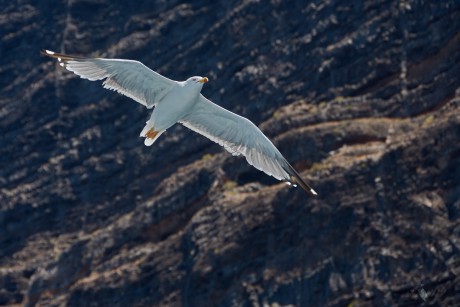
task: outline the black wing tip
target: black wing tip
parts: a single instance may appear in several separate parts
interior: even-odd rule
[[[313,188],[302,179],[300,175],[290,164],[286,162],[288,166],[288,169],[286,170],[291,176],[290,180],[289,181],[293,184],[298,184],[305,191],[310,194],[314,196],[317,196],[318,194]]]
[[[302,189],[311,195],[316,196],[318,196],[318,193],[311,187],[302,179],[299,177],[294,177],[294,175],[291,179],[294,184],[296,184],[301,185],[299,186],[303,188]]]
[[[78,56],[68,55],[56,52],[46,49],[41,49],[40,54],[46,56],[53,58],[58,59],[59,62],[63,61],[76,60],[81,60],[85,58]]]
[[[318,196],[317,192],[312,188],[310,188],[310,193],[315,196]]]
[[[40,52],[41,55],[48,56],[52,56],[56,53],[55,52],[45,49],[41,49]]]
[[[66,55],[62,54],[49,50],[46,49],[42,49],[40,52],[40,54],[45,56],[53,58],[58,59],[59,63],[60,62],[63,60],[67,60],[72,58]]]

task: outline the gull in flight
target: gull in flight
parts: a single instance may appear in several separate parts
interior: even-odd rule
[[[200,93],[204,83],[209,81],[207,77],[193,76],[184,81],[175,81],[167,78],[150,69],[140,62],[132,60],[121,59],[89,58],[66,55],[47,50],[42,50],[42,54],[56,59],[61,66],[81,77],[92,81],[99,80],[104,80],[103,87],[120,93],[136,101],[149,109],[154,108],[150,118],[139,135],[145,138],[144,143],[148,146],[152,145],[163,132],[178,122],[217,143],[234,155],[244,155],[248,163],[267,174],[294,186],[298,184],[309,194],[318,195],[301,177],[257,126],[247,119],[231,112],[215,104],[206,98]]]

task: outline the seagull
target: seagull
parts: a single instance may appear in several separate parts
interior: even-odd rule
[[[61,66],[81,77],[90,81],[105,80],[102,84],[104,88],[116,91],[136,101],[149,109],[155,108],[139,136],[145,138],[144,142],[145,146],[151,146],[161,134],[176,123],[180,123],[186,127],[204,136],[223,147],[233,155],[243,155],[249,164],[271,176],[294,186],[300,185],[308,194],[317,195],[316,191],[307,184],[273,144],[256,125],[246,118],[231,112],[215,104],[206,98],[200,93],[204,84],[210,80],[206,77],[194,76],[184,81],[176,81],[169,79],[150,69],[139,61],[123,59],[93,58],[66,55],[43,49],[41,53],[57,60]]]

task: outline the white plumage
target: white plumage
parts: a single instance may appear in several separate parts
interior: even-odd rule
[[[81,77],[92,81],[106,79],[103,83],[104,88],[114,90],[140,103],[148,108],[155,108],[141,133],[145,140],[145,145],[150,146],[167,129],[178,122],[217,143],[234,155],[243,155],[251,165],[279,180],[294,184],[298,183],[302,188],[313,195],[318,195],[300,176],[265,135],[252,122],[217,105],[204,97],[200,92],[204,83],[209,82],[206,77],[192,77],[182,82],[171,80],[153,71],[138,61],[120,59],[86,58],[60,54],[47,50],[43,50],[42,54],[55,58],[59,61],[60,65],[73,72]]]

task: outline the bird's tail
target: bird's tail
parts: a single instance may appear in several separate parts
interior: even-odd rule
[[[147,146],[151,146],[165,130],[160,131],[156,131],[153,126],[151,126],[147,121],[147,124],[143,129],[140,135],[140,137],[144,137],[145,138],[144,143]]]

